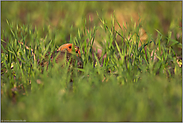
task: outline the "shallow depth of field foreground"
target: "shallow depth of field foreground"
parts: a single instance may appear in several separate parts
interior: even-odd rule
[[[182,121],[182,12],[182,2],[82,2],[10,2],[2,1],[1,4],[2,9],[1,14],[1,121],[43,121],[47,122],[64,121],[129,121],[133,122],[154,121],[158,122],[169,121],[173,122],[178,121]]]

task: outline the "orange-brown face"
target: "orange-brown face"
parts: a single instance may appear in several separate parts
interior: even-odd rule
[[[70,53],[72,53],[72,48],[73,44],[71,43],[66,43],[68,44],[63,44],[63,45],[59,47],[57,51],[65,51],[66,50]],[[81,56],[79,48],[80,47],[74,46],[76,54],[80,54],[78,55]]]

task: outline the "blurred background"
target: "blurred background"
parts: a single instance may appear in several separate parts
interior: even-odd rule
[[[149,33],[155,35],[156,33],[155,29],[159,30],[162,34],[166,35],[168,32],[168,30],[175,30],[173,29],[182,26],[182,1],[176,2],[172,1],[166,2],[160,1],[162,2],[128,2],[124,1],[120,2],[89,2],[64,2],[60,1],[48,2],[31,2],[33,1],[25,2],[20,2],[14,1],[16,2],[1,1],[2,10],[1,21],[2,25],[1,30],[7,30],[7,24],[6,19],[10,22],[16,23],[21,25],[23,24],[25,25],[30,24],[39,28],[43,28],[45,25],[50,26],[51,29],[58,29],[66,31],[69,33],[75,33],[70,30],[72,25],[76,30],[81,27],[86,22],[87,27],[90,28],[99,24],[99,18],[102,17],[107,20],[111,20],[111,15],[116,17],[117,21],[121,24],[131,23],[131,19],[136,22],[143,21],[142,25],[144,30]],[[120,28],[116,23],[115,28]],[[97,13],[100,14],[98,18]],[[67,38],[67,36],[61,38]]]

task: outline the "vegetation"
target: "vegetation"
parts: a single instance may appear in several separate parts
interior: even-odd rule
[[[4,121],[103,121],[167,121],[182,121],[182,27],[181,2],[31,2],[10,2],[2,1],[1,30],[1,120]],[[60,45],[66,43],[72,43],[80,47],[81,54],[81,58],[83,62],[83,70],[75,66],[71,72],[68,65],[61,67],[57,65],[45,67],[40,66],[37,61],[42,61],[46,53],[56,51]],[[20,44],[18,41],[22,41],[25,45]],[[34,60],[33,53],[36,55]]]

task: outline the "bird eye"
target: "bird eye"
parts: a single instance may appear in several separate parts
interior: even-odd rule
[[[69,46],[69,50],[70,49],[73,47]]]
[[[78,53],[78,51],[75,52]]]

